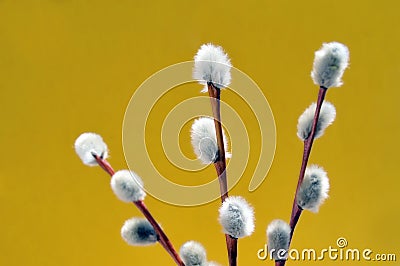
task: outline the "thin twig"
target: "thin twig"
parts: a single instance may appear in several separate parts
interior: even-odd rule
[[[234,265],[235,266],[237,265],[237,261],[238,245],[238,239],[231,236],[227,234],[225,234],[227,246],[228,254],[229,265],[232,266]]]
[[[218,175],[220,186],[221,201],[223,202],[228,196],[228,188],[226,171],[226,167],[225,150],[223,138],[221,121],[220,108],[220,89],[215,87],[212,83],[208,83],[208,90],[210,98],[211,105],[214,118],[214,123],[216,132],[216,136],[218,149],[218,154],[216,160],[214,164]]]
[[[310,135],[304,142],[304,147],[302,163],[299,176],[294,199],[292,211],[290,222],[292,234],[294,230],[301,213],[301,209],[298,207],[297,200],[297,194],[302,182],[304,178],[305,172],[308,162],[316,132],[316,128],[322,104],[324,100],[326,93],[327,89],[323,87],[320,87],[315,114],[311,131]]]
[[[184,266],[184,264],[170,241],[162,229],[151,214],[144,202],[145,201],[136,201],[138,202],[133,202],[135,205],[142,213],[150,223],[153,227],[155,231],[156,231],[160,239],[160,242],[162,245],[167,251],[171,256],[173,258],[177,265]]]
[[[298,191],[304,178],[305,172],[308,162],[316,132],[316,129],[320,113],[321,107],[325,97],[327,90],[327,88],[321,86],[319,90],[316,109],[314,116],[311,132],[308,138],[304,142],[304,146],[302,162],[298,181],[297,185],[291,214],[290,221],[291,232],[290,233],[290,240],[289,245],[290,245],[293,235],[295,229],[301,215],[302,209],[298,206],[297,201],[297,197]],[[280,265],[285,265],[285,261]]]
[[[216,87],[210,82],[208,84],[208,89],[214,120],[218,150],[218,155],[214,164],[217,173],[220,186],[221,202],[223,202],[228,196],[228,187],[226,171],[226,164],[225,151],[222,130],[220,108],[220,89]],[[237,249],[238,239],[234,238],[227,234],[225,234],[228,256],[229,266],[237,266]]]
[[[145,201],[136,201],[138,202],[133,202],[136,207],[140,210],[153,227],[157,234],[159,238],[159,242],[163,247],[170,255],[173,259],[177,265],[181,266],[185,266],[185,265],[179,255],[163,230],[158,223],[151,214],[144,202]],[[104,170],[112,177],[115,172],[109,162],[101,157],[96,155],[97,154],[92,154],[100,166]]]
[[[92,153],[92,155],[95,159],[99,166],[107,173],[112,177],[115,173],[114,169],[112,167],[107,160],[105,160],[102,156],[98,156],[96,153]]]

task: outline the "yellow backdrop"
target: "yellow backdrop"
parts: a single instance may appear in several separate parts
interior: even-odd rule
[[[301,159],[302,145],[295,135],[298,115],[316,98],[317,89],[311,81],[310,74],[314,52],[323,42],[338,41],[348,44],[351,54],[351,65],[344,77],[344,87],[328,91],[328,97],[337,107],[337,120],[314,146],[311,162],[323,164],[331,179],[330,197],[318,215],[303,213],[291,247],[321,249],[335,246],[338,237],[346,237],[349,248],[371,249],[376,253],[396,253],[400,244],[399,214],[397,193],[399,189],[398,157],[400,129],[398,76],[400,71],[399,1],[239,1],[233,2],[205,1],[71,1],[67,0],[13,1],[2,0],[0,4],[0,85],[2,169],[0,175],[0,236],[0,265],[10,266],[19,265],[173,265],[172,261],[159,245],[151,247],[129,247],[120,237],[119,230],[124,220],[140,213],[133,206],[119,202],[110,190],[108,176],[99,169],[83,166],[73,151],[74,140],[81,132],[90,131],[101,133],[111,149],[110,162],[118,169],[126,167],[122,145],[122,122],[129,99],[143,81],[158,70],[175,63],[190,60],[202,43],[211,42],[222,45],[232,58],[233,65],[250,75],[262,89],[269,102],[275,118],[277,133],[277,146],[274,162],[266,180],[253,194],[246,191],[252,174],[248,170],[231,194],[245,196],[256,209],[256,231],[252,236],[239,241],[239,265],[273,265],[272,261],[259,261],[256,251],[264,246],[266,225],[275,217],[288,220]],[[224,240],[217,218],[218,201],[197,207],[176,207],[149,197],[145,200],[177,248],[187,240],[193,239],[203,243],[210,259],[226,265]],[[288,262],[289,265],[315,264],[338,265],[346,262],[326,260],[317,262]],[[190,155],[190,145],[181,133],[183,151]],[[347,265],[367,265],[371,262],[347,262]],[[257,126],[253,121],[245,125],[251,130]],[[390,266],[397,263],[381,262]],[[210,176],[215,169],[209,168]],[[156,142],[147,145],[160,145]]]

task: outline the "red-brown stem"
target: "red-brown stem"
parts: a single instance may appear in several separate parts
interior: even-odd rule
[[[293,217],[290,221],[290,229],[291,227],[290,236],[290,241],[291,241],[295,227],[296,227],[297,223],[298,222],[302,212],[302,210],[296,203],[295,210],[293,216]]]
[[[161,240],[159,240],[163,247],[164,247],[174,260],[177,265],[184,266],[184,264],[180,257],[176,251],[172,244],[162,229],[151,214],[143,201],[136,201],[138,202],[133,202],[135,205],[142,213],[150,223],[151,224],[158,235],[160,239]]]
[[[228,196],[227,183],[226,170],[226,166],[224,162],[222,161],[216,161],[214,164],[218,177],[220,188],[221,198],[221,202],[225,202],[224,201]]]
[[[275,266],[284,266],[286,261],[284,260],[276,260],[275,262]]]
[[[238,239],[236,238],[234,238],[227,234],[225,234],[226,241],[228,253],[228,257],[229,265],[231,266],[235,266],[237,265],[237,261],[238,243]]]
[[[310,135],[304,142],[304,148],[302,162],[298,181],[296,189],[295,194],[290,221],[291,232],[290,235],[290,242],[291,242],[294,231],[303,210],[298,206],[297,201],[297,194],[301,184],[304,178],[305,172],[308,162],[316,132],[316,128],[318,121],[322,104],[324,100],[327,90],[327,88],[321,86],[319,90],[316,109],[314,116],[312,127]],[[285,261],[281,264],[284,265]]]
[[[220,89],[215,87],[210,81],[208,84],[208,90],[212,109],[214,120],[218,150],[218,155],[216,160],[214,164],[218,177],[220,187],[221,201],[222,203],[228,196],[228,187],[226,171],[226,164],[225,151],[222,130],[220,110]],[[229,265],[232,266],[237,266],[237,251],[238,239],[234,238],[227,234],[225,234]]]
[[[208,83],[208,89],[214,120],[218,150],[218,154],[215,162],[214,163],[219,179],[220,187],[221,201],[223,202],[228,196],[228,189],[226,171],[226,166],[225,151],[222,130],[220,110],[220,89],[215,87],[212,83]]]
[[[106,160],[99,156],[94,153],[92,153],[93,156],[100,167],[112,177],[113,176],[115,172],[111,165]]]
[[[170,255],[178,266],[185,266],[183,262],[165,233],[151,214],[143,201],[136,201],[138,202],[133,202],[136,207],[140,210],[153,227],[157,234],[159,238],[159,242]],[[93,155],[97,162],[101,167],[104,170],[112,177],[115,172],[111,165],[106,160],[95,154]]]
[[[227,234],[225,234],[227,248],[228,254],[229,265],[232,266],[236,266],[237,264],[237,251],[238,239],[234,238]],[[221,164],[218,162],[214,163],[219,179],[220,187],[221,191],[226,191],[222,189],[227,186],[226,180],[226,176],[225,174],[227,169],[223,170],[222,169]],[[228,194],[227,189],[225,194],[221,194],[221,199],[222,203],[228,196]]]

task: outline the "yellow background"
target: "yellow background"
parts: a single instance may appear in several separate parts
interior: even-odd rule
[[[398,173],[400,124],[398,107],[400,64],[399,1],[240,1],[234,3],[214,1],[70,1],[66,0],[40,1],[2,1],[0,5],[0,96],[1,115],[0,146],[2,150],[0,181],[0,265],[173,265],[172,261],[159,245],[143,248],[127,246],[120,237],[119,230],[124,220],[140,213],[132,206],[118,202],[109,187],[109,179],[100,169],[83,166],[73,151],[74,140],[81,132],[92,131],[100,133],[109,145],[112,155],[110,162],[118,169],[126,167],[121,142],[122,121],[125,109],[136,88],[153,73],[169,65],[191,59],[202,43],[211,42],[222,45],[229,54],[234,65],[252,77],[264,91],[274,113],[277,130],[277,148],[274,162],[267,179],[257,191],[248,194],[247,187],[252,173],[247,173],[231,193],[245,196],[256,208],[256,231],[252,236],[239,241],[239,265],[272,265],[271,261],[258,261],[256,251],[264,246],[266,225],[275,217],[288,220],[300,162],[302,145],[295,135],[297,119],[306,106],[316,99],[317,90],[309,76],[315,51],[322,43],[335,40],[347,44],[351,52],[351,66],[345,74],[343,88],[329,90],[327,98],[337,106],[337,120],[314,146],[311,162],[323,164],[331,179],[331,196],[318,214],[304,213],[295,234],[292,247],[320,249],[335,245],[337,237],[346,237],[350,248],[368,248],[381,253],[397,253],[400,242],[398,191],[400,182]],[[224,241],[217,219],[218,201],[198,207],[188,208],[172,206],[148,197],[146,201],[177,248],[187,240],[194,239],[204,244],[211,259],[227,265]],[[338,265],[345,262],[327,260],[310,264]],[[367,265],[367,262],[348,262],[347,265]],[[300,265],[304,263],[290,261],[289,265]],[[248,123],[249,130],[257,125]],[[388,262],[380,264],[396,265]]]

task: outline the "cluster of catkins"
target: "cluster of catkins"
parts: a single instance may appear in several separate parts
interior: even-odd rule
[[[300,140],[304,142],[304,148],[303,159],[289,224],[282,220],[278,219],[271,222],[267,228],[268,250],[272,259],[274,259],[277,265],[284,265],[288,256],[288,252],[293,233],[297,223],[303,210],[307,210],[316,213],[328,196],[329,186],[329,180],[327,174],[323,168],[317,165],[311,165],[307,167],[313,141],[323,135],[327,127],[332,124],[336,116],[336,109],[332,103],[324,101],[328,88],[334,87],[338,87],[342,85],[342,76],[348,65],[349,57],[349,52],[346,46],[338,42],[324,43],[322,48],[316,52],[311,76],[315,84],[319,86],[319,91],[317,103],[312,103],[303,113],[298,120],[297,131],[297,135]]]
[[[277,251],[288,251],[295,226],[302,210],[317,212],[320,206],[328,196],[329,182],[327,175],[322,167],[315,165],[306,167],[313,140],[322,136],[326,128],[335,120],[336,112],[335,108],[330,102],[324,102],[324,97],[327,89],[331,87],[339,87],[342,83],[341,78],[348,63],[349,53],[347,47],[337,42],[325,43],[322,48],[316,52],[312,74],[313,82],[321,87],[318,102],[310,105],[298,119],[297,135],[305,143],[305,152],[308,152],[307,159],[303,161],[304,171],[300,173],[299,182],[296,192],[290,224],[278,219],[271,222],[267,229],[268,249],[273,259],[284,265],[288,253]],[[123,202],[133,202],[142,212],[146,218],[131,218],[124,223],[121,230],[121,236],[129,245],[148,245],[160,242],[173,258],[178,265],[195,266],[218,265],[208,261],[204,247],[195,241],[189,241],[182,245],[178,255],[162,230],[155,222],[144,203],[146,194],[143,187],[143,182],[137,174],[129,170],[122,170],[114,172],[106,160],[108,155],[108,148],[100,135],[93,133],[84,133],[77,138],[74,149],[84,164],[91,166],[101,165],[111,176],[111,187],[116,196]],[[230,85],[231,77],[230,71],[231,67],[230,59],[221,47],[210,44],[206,44],[201,46],[195,57],[193,78],[204,85],[203,93],[214,89],[218,91]],[[221,136],[223,143],[218,143],[218,133],[216,125],[216,116],[212,117],[201,117],[195,120],[191,129],[191,141],[194,152],[203,164],[214,164],[221,158],[221,144],[225,154],[224,158],[230,158],[231,154],[228,151],[228,141],[223,130]],[[254,230],[254,211],[250,204],[241,196],[229,196],[223,197],[221,192],[222,203],[219,212],[219,221],[225,234],[235,240],[251,235]],[[229,260],[230,265],[236,265],[236,257]]]
[[[146,194],[143,188],[143,181],[135,172],[128,170],[122,170],[115,172],[106,160],[108,155],[108,149],[106,144],[100,135],[93,133],[83,133],[75,140],[75,151],[81,159],[83,163],[89,166],[94,166],[101,165],[111,176],[111,187],[117,198],[124,202],[130,203],[134,203],[142,212],[147,214],[146,219],[136,217],[126,220],[121,229],[121,237],[129,244],[135,246],[145,246],[154,244],[160,242],[167,251],[174,258],[175,262],[179,265],[193,266],[198,265],[208,266],[219,265],[215,263],[207,261],[206,251],[202,245],[194,241],[188,241],[180,248],[180,256],[176,253],[172,245],[168,241],[164,232],[159,226],[154,227],[152,223],[153,219],[148,209],[144,206],[144,201]]]

